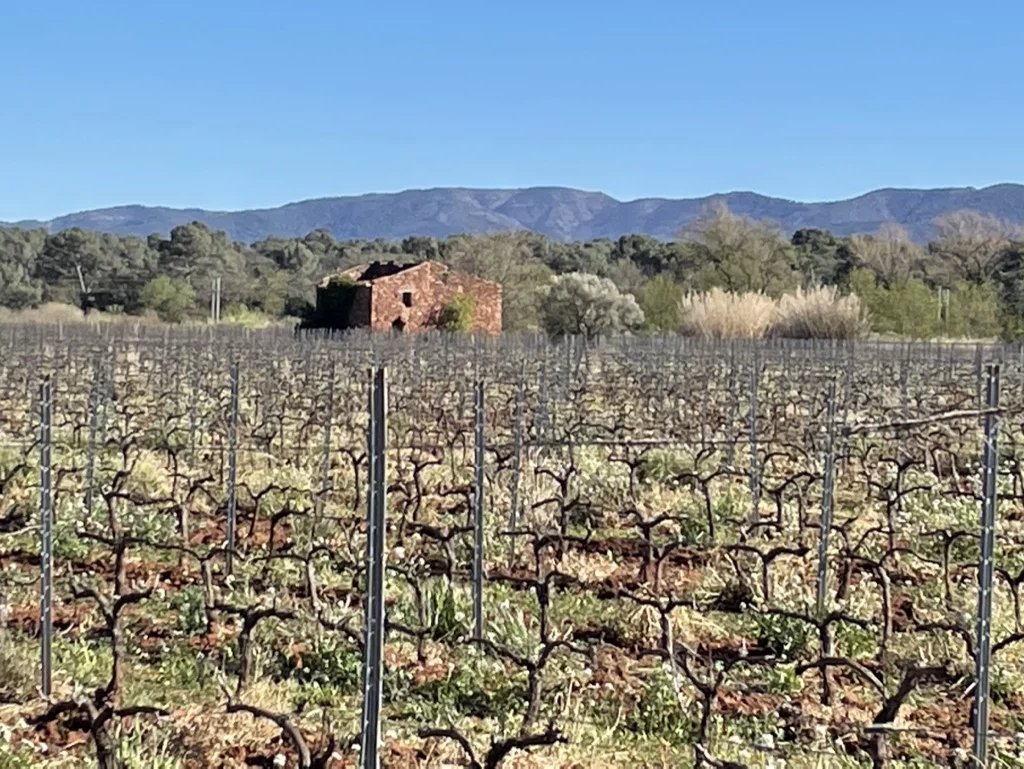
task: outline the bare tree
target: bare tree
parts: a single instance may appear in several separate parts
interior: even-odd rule
[[[1012,240],[1021,236],[1021,228],[1014,224],[974,210],[959,210],[937,217],[934,221],[936,236],[930,249],[941,258],[944,266],[952,276],[978,284],[986,283],[994,274],[999,256]]]
[[[850,240],[851,247],[860,263],[870,269],[875,273],[880,284],[886,288],[890,288],[908,279],[923,267],[923,250],[912,241],[906,229],[901,225],[894,223],[885,223],[872,235],[853,235]]]

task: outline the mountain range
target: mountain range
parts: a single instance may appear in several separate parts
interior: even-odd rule
[[[923,242],[932,236],[935,217],[959,209],[972,209],[1024,226],[1024,184],[1001,184],[982,188],[904,189],[879,189],[851,199],[827,202],[797,202],[744,191],[688,199],[648,198],[622,202],[602,193],[562,187],[537,187],[518,189],[439,188],[305,200],[273,208],[231,212],[130,205],[74,213],[46,221],[22,221],[13,226],[43,228],[54,232],[73,227],[124,235],[167,235],[174,226],[196,220],[226,232],[235,241],[253,242],[269,236],[300,237],[316,229],[326,229],[339,239],[399,239],[414,235],[442,237],[460,233],[482,233],[509,230],[530,230],[558,240],[584,240],[638,233],[671,240],[710,203],[723,200],[734,213],[776,221],[788,234],[802,228],[824,228],[840,235],[873,232],[887,221],[904,225],[914,239]]]

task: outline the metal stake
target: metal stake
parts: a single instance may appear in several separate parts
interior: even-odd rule
[[[511,507],[509,521],[510,531],[514,532],[519,524],[518,519],[520,482],[522,471],[522,461],[524,422],[524,402],[525,398],[524,379],[521,374],[517,383],[515,406],[514,444],[513,475],[510,493]],[[516,555],[516,539],[513,533],[509,541],[509,570],[514,567]]]
[[[836,385],[833,381],[829,383],[827,406],[827,429],[824,463],[822,505],[820,524],[817,583],[817,611],[820,617],[824,615],[825,610],[828,576],[828,549],[832,522],[835,452],[836,392]]]
[[[380,723],[382,692],[382,663],[384,632],[385,569],[384,560],[386,506],[386,439],[387,395],[386,370],[379,366],[373,374],[370,398],[370,423],[368,433],[369,478],[367,555],[366,559],[367,587],[364,622],[365,632],[365,647],[363,675],[363,701],[361,721],[361,769],[379,769]]]
[[[226,574],[232,574],[234,553],[236,548],[236,518],[237,496],[236,482],[237,478],[237,441],[239,406],[239,365],[237,361],[232,363],[230,370],[230,405],[228,429],[229,447],[229,465],[227,507],[227,535]]]
[[[760,504],[761,494],[760,467],[758,449],[758,420],[759,360],[755,354],[750,376],[749,409],[749,447],[750,457],[749,480],[752,501],[751,514],[751,523],[756,525],[760,518]]]
[[[980,537],[981,544],[978,580],[979,585],[976,636],[976,685],[974,705],[974,758],[978,767],[988,767],[988,735],[990,692],[991,654],[991,628],[994,562],[995,526],[997,502],[998,437],[999,421],[997,414],[989,413],[985,415],[983,459],[983,496]],[[1000,399],[999,376],[999,364],[988,366],[986,404],[989,409],[998,409]]]
[[[474,537],[472,579],[473,583],[473,600],[474,640],[482,640],[484,623],[483,610],[483,599],[484,525],[484,486],[485,482],[484,467],[485,440],[484,399],[484,382],[477,381],[475,387],[474,411],[475,421],[474,466],[474,491],[473,514]]]
[[[41,576],[40,622],[41,626],[41,689],[44,696],[49,697],[52,692],[52,648],[53,626],[52,609],[53,525],[51,460],[52,438],[52,383],[48,374],[40,385],[40,450]]]

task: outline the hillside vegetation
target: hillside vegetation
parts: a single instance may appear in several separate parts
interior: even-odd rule
[[[801,229],[789,235],[775,223],[742,216],[719,204],[707,208],[672,241],[640,235],[566,243],[523,231],[386,240],[339,240],[322,229],[297,238],[268,238],[250,243],[239,242],[198,222],[176,226],[167,238],[155,234],[145,238],[97,233],[75,228],[49,234],[45,229],[0,228],[0,307],[21,311],[45,303],[62,303],[113,314],[146,315],[174,323],[207,316],[214,277],[220,277],[225,317],[256,313],[271,318],[301,318],[310,312],[316,281],[333,270],[374,260],[437,260],[504,285],[505,328],[511,332],[544,327],[543,303],[555,277],[576,273],[600,278],[624,296],[635,298],[642,312],[633,325],[650,330],[673,331],[693,327],[687,296],[716,289],[729,293],[758,292],[771,299],[820,286],[835,287],[834,300],[856,293],[871,331],[910,337],[1016,337],[1024,320],[1024,244],[1019,228],[1004,220],[967,209],[933,219],[934,239],[926,245],[917,244],[902,226],[886,223],[871,235],[841,236],[822,229]]]

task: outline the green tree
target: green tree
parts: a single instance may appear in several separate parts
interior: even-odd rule
[[[190,284],[182,279],[174,279],[164,274],[149,281],[143,286],[140,296],[140,302],[143,307],[156,312],[161,320],[171,323],[181,323],[195,308],[195,294]]]
[[[642,270],[633,261],[617,259],[610,262],[607,267],[598,274],[611,280],[620,291],[633,294],[637,293],[645,282],[645,276]]]
[[[646,277],[650,277],[667,272],[674,273],[678,267],[680,250],[675,243],[661,241],[647,235],[634,235],[621,236],[615,243],[611,256],[612,260],[625,260],[636,264]]]
[[[653,330],[666,331],[678,331],[681,325],[683,314],[682,306],[683,290],[669,275],[659,275],[646,282],[641,289],[638,296],[639,304],[644,314],[646,327]]]
[[[313,253],[320,257],[323,257],[337,251],[339,244],[332,234],[327,230],[321,228],[312,231],[301,239],[301,243],[309,249]]]
[[[581,272],[606,276],[611,264],[613,251],[615,247],[611,240],[604,239],[583,242],[548,243],[543,255],[545,263],[557,274],[566,274],[572,272]]]
[[[157,254],[143,239],[130,236],[121,237],[104,233],[99,244],[102,257],[102,268],[94,279],[92,294],[92,305],[101,310],[111,310],[116,307],[131,312],[138,312],[142,287],[157,274]]]
[[[169,239],[159,242],[159,272],[172,278],[187,281],[192,287],[197,301],[208,306],[213,290],[212,284],[215,277],[221,278],[221,301],[223,307],[247,301],[252,278],[248,266],[246,249],[230,242],[225,232],[212,230],[201,222],[192,222],[172,229]]]
[[[512,331],[536,329],[539,323],[538,304],[544,288],[550,281],[551,271],[538,256],[540,238],[532,233],[508,232],[489,235],[460,235],[449,238],[444,243],[442,259],[454,268],[487,280],[498,282],[502,287],[503,328]]]
[[[992,282],[980,285],[961,279],[950,288],[948,312],[943,324],[942,334],[953,337],[984,338],[998,336],[1002,330],[1000,301],[997,288]]]
[[[404,239],[401,244],[401,249],[403,253],[408,254],[419,260],[439,260],[441,257],[441,244],[437,238],[426,236],[412,236]]]
[[[937,335],[940,330],[938,295],[919,279],[911,278],[887,286],[879,284],[876,273],[866,268],[858,268],[851,273],[850,284],[852,291],[863,301],[872,330],[884,334],[894,334],[905,337],[926,338]]]
[[[544,329],[553,336],[580,335],[588,339],[638,329],[644,323],[644,315],[634,296],[620,293],[611,280],[587,273],[570,273],[555,278],[542,300],[540,310]]]
[[[36,264],[36,276],[43,284],[43,300],[73,304],[86,310],[88,297],[101,272],[101,262],[98,235],[77,228],[71,228],[49,236]]]
[[[36,277],[36,264],[45,244],[47,234],[42,230],[27,230],[11,228],[0,228],[0,306],[15,309],[22,309],[36,305],[41,301],[43,293],[41,281]]]
[[[800,276],[794,268],[794,254],[789,241],[774,223],[761,222],[731,213],[723,202],[712,205],[681,233],[683,241],[692,244],[698,261],[697,285],[701,290],[716,287],[735,292],[759,291],[774,295],[795,288],[800,284]]]
[[[281,271],[275,271],[266,273],[257,277],[253,286],[248,304],[251,308],[259,310],[265,314],[278,317],[284,315],[289,307],[290,293],[288,274]]]
[[[855,256],[847,239],[838,237],[826,230],[814,229],[800,229],[795,232],[791,240],[795,253],[795,265],[802,276],[805,287],[820,285],[845,285],[851,272],[855,265]]]
[[[999,257],[993,273],[994,287],[1000,301],[1002,334],[1005,338],[1016,340],[1024,337],[1024,242],[1013,242],[1003,250]]]

